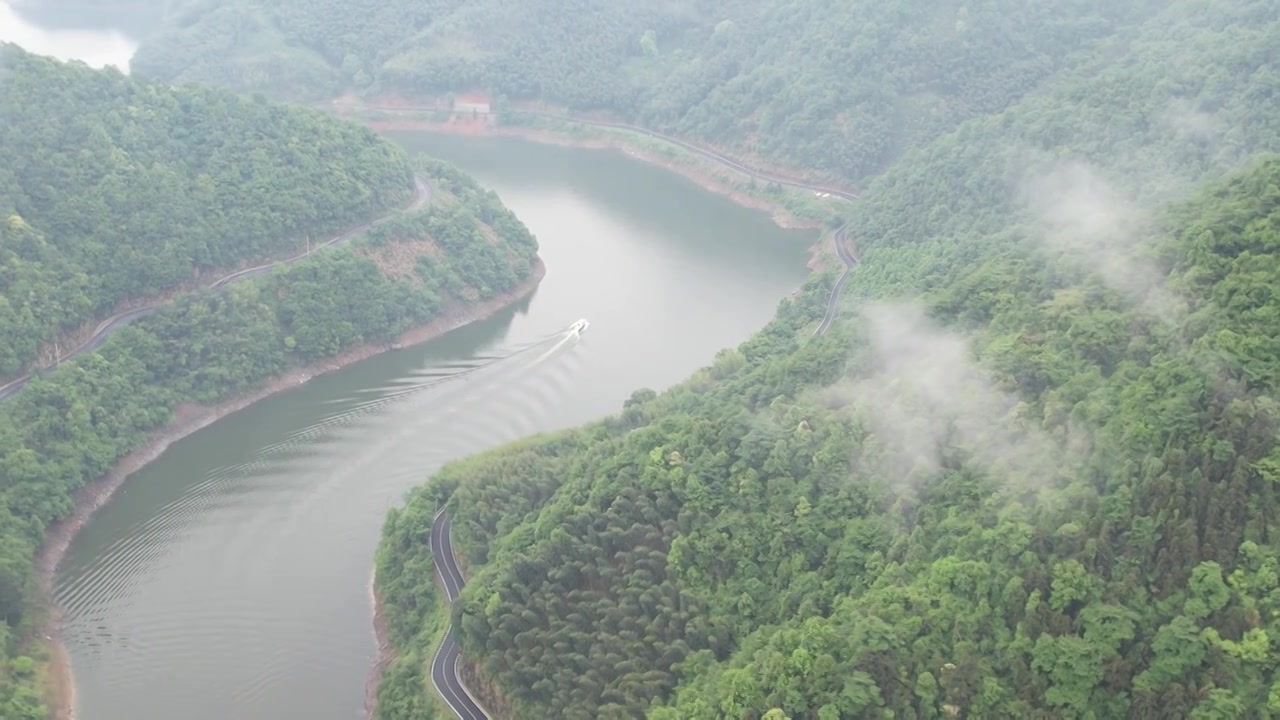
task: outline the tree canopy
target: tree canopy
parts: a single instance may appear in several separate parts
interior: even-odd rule
[[[372,95],[389,92],[411,97],[477,89],[513,100],[546,100],[579,112],[599,111],[800,169],[857,181],[882,171],[907,149],[952,130],[966,119],[999,111],[1033,93],[1042,83],[1099,51],[1118,53],[1145,22],[1201,12],[1202,2],[1072,0],[914,3],[873,1],[688,0],[660,3],[621,3],[598,0],[545,0],[516,4],[494,0],[360,0],[355,2],[226,0],[171,0],[174,20],[159,35],[142,45],[132,66],[139,72],[170,80],[197,80],[300,99],[326,99],[346,90]],[[1266,11],[1266,2],[1232,2]]]
[[[411,165],[402,150],[369,130],[316,113],[197,87],[173,89],[156,83],[27,53],[12,44],[0,47],[3,76],[0,97],[0,339],[0,379],[21,374],[56,337],[109,314],[119,307],[233,268],[242,262],[301,252],[307,236],[322,237],[385,212],[408,199],[412,189]]]
[[[667,392],[637,391],[616,416],[582,428],[519,443],[446,467],[387,517],[377,580],[399,656],[380,689],[379,712],[384,719],[435,717],[424,675],[440,630],[450,619],[433,585],[426,529],[437,501],[447,507],[470,580],[454,613],[464,651],[519,718],[938,718],[1267,717],[1280,712],[1276,612],[1278,433],[1280,186],[1277,74],[1272,53],[1280,23],[1264,3],[1172,2],[1128,25],[1121,19],[1098,27],[1110,37],[1068,54],[1033,86],[910,145],[875,176],[847,215],[863,259],[850,280],[841,317],[826,336],[811,338],[835,277],[819,274],[756,336]],[[972,52],[994,52],[991,38]]]
[[[212,290],[182,291],[182,281],[208,268],[225,268],[294,248],[300,235],[359,224],[407,199],[415,163],[372,133],[319,114],[205,89],[172,90],[119,75],[46,60],[4,45],[0,137],[0,360],[10,369],[33,356],[37,342],[126,300],[177,290],[172,303],[109,336],[99,349],[64,362],[0,404],[0,718],[30,720],[46,717],[34,632],[44,610],[31,563],[47,528],[73,510],[73,492],[101,475],[173,418],[180,403],[212,404],[255,389],[292,367],[319,361],[360,345],[389,342],[405,330],[507,292],[529,279],[537,261],[537,241],[494,194],[445,163],[421,157],[416,169],[431,185],[431,203],[423,210],[399,213],[350,244],[324,248],[268,274]]]

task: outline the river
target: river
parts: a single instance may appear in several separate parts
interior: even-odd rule
[[[424,151],[453,162],[496,191],[538,237],[548,272],[537,292],[521,305],[426,344],[372,358],[253,405],[175,444],[127,482],[75,539],[55,580],[55,596],[65,612],[63,634],[74,668],[79,720],[131,720],[178,717],[194,720],[351,719],[362,715],[365,679],[376,655],[368,590],[372,561],[385,511],[445,462],[534,433],[570,426],[615,412],[635,388],[664,388],[710,362],[717,350],[742,342],[770,318],[778,302],[805,279],[806,248],[815,240],[814,232],[779,230],[764,212],[745,210],[669,172],[611,152],[538,145],[511,139],[399,134],[394,138],[412,152]],[[592,323],[580,338],[564,332],[579,317]]]

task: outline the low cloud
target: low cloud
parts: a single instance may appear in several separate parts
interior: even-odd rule
[[[1221,141],[1228,127],[1227,123],[1215,114],[1201,110],[1192,102],[1186,99],[1175,99],[1157,117],[1157,122],[1171,130],[1180,138],[1204,144],[1215,145]]]
[[[862,309],[869,333],[872,369],[863,378],[831,388],[826,402],[853,405],[869,435],[875,471],[889,475],[890,483],[906,490],[950,464],[959,462],[984,471],[1015,489],[1037,489],[1052,484],[1063,464],[1063,451],[1025,415],[1027,406],[1015,396],[998,388],[971,357],[965,338],[935,325],[917,304],[878,304]]]
[[[1021,195],[1033,218],[1031,231],[1047,251],[1079,263],[1096,275],[1111,289],[1118,292],[1147,312],[1163,320],[1171,320],[1177,312],[1178,302],[1163,286],[1163,275],[1152,261],[1143,255],[1153,226],[1151,216],[1140,208],[1132,194],[1124,192],[1085,162],[1074,160],[1056,163],[1046,170],[1030,174],[1024,183]]]

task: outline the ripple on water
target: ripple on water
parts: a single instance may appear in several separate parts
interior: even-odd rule
[[[277,435],[244,455],[214,466],[82,566],[64,568],[55,590],[64,611],[66,641],[74,646],[78,672],[111,679],[110,687],[95,686],[94,695],[116,707],[136,706],[135,694],[145,695],[153,707],[175,707],[189,682],[202,682],[219,706],[198,708],[199,717],[233,717],[237,708],[269,708],[297,680],[299,656],[315,669],[341,669],[352,663],[350,637],[318,630],[307,601],[318,593],[333,593],[330,571],[306,558],[340,556],[350,545],[376,543],[376,528],[340,522],[354,512],[379,516],[405,491],[447,461],[534,432],[572,384],[579,369],[578,336],[562,332],[510,349],[495,349],[464,360],[432,362],[383,385],[324,402],[325,412],[306,425]],[[367,602],[367,588],[356,582],[342,601],[362,608]],[[168,677],[171,667],[182,667],[183,678]]]
[[[581,355],[576,352],[578,345],[574,343],[565,347],[554,357],[534,368],[527,382],[521,383],[513,392],[511,400],[514,419],[512,439],[533,434],[543,427],[550,410],[571,390],[581,370]]]
[[[504,351],[476,356],[466,360],[453,360],[433,365],[402,377],[382,386],[359,391],[353,396],[328,401],[340,405],[336,411],[305,427],[289,434],[283,440],[263,447],[260,453],[270,453],[292,449],[336,428],[344,427],[368,415],[385,409],[391,403],[402,402],[429,390],[470,378],[547,343],[548,338]],[[548,339],[554,340],[560,335]]]

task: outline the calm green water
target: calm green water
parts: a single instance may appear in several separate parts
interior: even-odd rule
[[[494,189],[538,237],[549,273],[529,302],[427,344],[370,359],[266,400],[191,436],[132,478],[78,537],[57,579],[55,595],[66,611],[64,635],[73,661],[79,719],[300,720],[350,719],[362,716],[365,680],[375,657],[368,589],[373,556],[385,511],[443,463],[532,433],[574,425],[614,412],[634,389],[674,384],[765,324],[780,299],[803,282],[805,253],[815,234],[778,230],[763,213],[744,210],[671,174],[613,153],[540,146],[503,139],[462,139],[409,134],[396,137],[408,148],[447,158]],[[585,316],[592,325],[579,339],[563,332],[570,323]]]

